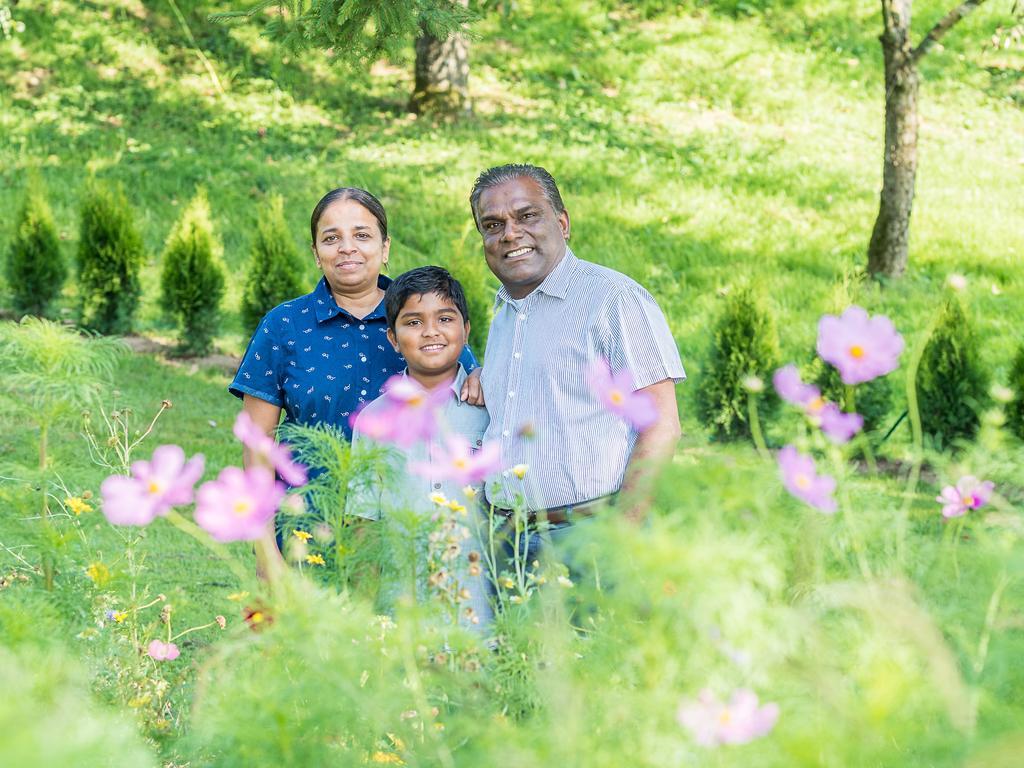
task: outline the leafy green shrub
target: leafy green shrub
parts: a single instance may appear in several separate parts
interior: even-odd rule
[[[1018,349],[1011,367],[1009,384],[1014,393],[1013,398],[1007,407],[1007,423],[1011,431],[1024,441],[1024,340]]]
[[[12,292],[14,308],[20,314],[44,315],[52,302],[60,293],[67,274],[67,267],[59,245],[59,237],[43,188],[33,183],[29,188],[18,217],[18,225],[10,248],[6,265],[6,277]]]
[[[854,410],[864,417],[864,431],[871,431],[881,428],[888,428],[889,424],[887,420],[892,406],[892,382],[890,376],[882,376],[856,387],[856,398]],[[845,407],[845,387],[836,368],[827,364],[819,357],[815,357],[811,365],[810,379],[819,387],[824,398]]]
[[[478,235],[472,222],[467,222],[459,239],[453,242],[452,256],[448,267],[450,272],[462,285],[466,296],[468,312],[472,327],[469,343],[479,361],[483,360],[485,352],[487,335],[490,322],[496,288],[490,284],[491,274],[485,263],[472,248],[467,249],[467,241],[475,245]]]
[[[755,290],[750,286],[737,291],[728,298],[716,325],[706,367],[703,373],[697,396],[699,418],[720,438],[731,438],[751,435],[748,412],[748,393],[744,386],[744,378],[754,374],[767,383],[779,359],[778,339],[773,319]],[[767,386],[765,401],[770,408],[777,405],[777,400]]]
[[[241,305],[242,318],[247,328],[255,328],[264,315],[272,308],[303,293],[302,279],[303,265],[288,231],[283,212],[283,198],[273,195],[259,215],[256,238],[253,244]]]
[[[938,447],[948,446],[955,440],[972,438],[976,434],[980,421],[979,414],[987,398],[988,378],[980,359],[978,342],[974,328],[959,298],[955,295],[949,297],[942,309],[936,326],[924,350],[917,375],[918,402],[923,430]]]
[[[219,255],[220,247],[214,236],[208,202],[204,191],[200,191],[185,210],[169,236],[162,258],[163,264],[161,283],[163,303],[166,309],[175,316],[180,332],[180,348],[183,352],[200,355],[210,351],[224,289],[225,278]]]
[[[142,238],[134,222],[134,216],[122,188],[93,181],[88,185],[81,211],[81,225],[78,252],[78,282],[81,293],[81,323],[84,327],[106,334],[130,333],[141,290],[139,275],[144,259]]]

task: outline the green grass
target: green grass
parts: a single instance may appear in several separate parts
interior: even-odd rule
[[[396,269],[438,262],[493,286],[470,221],[467,197],[478,171],[508,161],[536,162],[555,173],[571,216],[577,254],[628,273],[650,289],[666,312],[691,380],[678,390],[686,437],[657,504],[710,543],[717,525],[779,569],[771,603],[785,616],[812,582],[814,540],[837,562],[850,555],[849,531],[820,520],[789,526],[778,507],[793,515],[771,469],[756,465],[747,446],[711,445],[693,413],[711,322],[726,294],[744,280],[762,283],[776,317],[784,359],[802,363],[812,355],[817,317],[852,300],[891,316],[912,349],[920,345],[950,272],[967,275],[969,307],[984,342],[981,356],[1000,381],[1024,328],[1024,166],[1024,55],[982,46],[998,23],[1007,23],[1007,3],[990,2],[954,30],[923,65],[920,162],[908,276],[883,288],[859,282],[880,186],[883,86],[877,3],[868,0],[760,3],[702,2],[650,18],[591,0],[559,4],[524,2],[508,17],[489,16],[477,25],[471,64],[475,115],[452,125],[412,119],[403,110],[412,83],[410,58],[354,74],[318,51],[289,57],[269,45],[252,25],[218,26],[203,20],[211,3],[180,3],[226,91],[219,96],[166,3],[153,1],[88,2],[24,0],[13,10],[27,29],[0,47],[0,207],[16,211],[30,171],[38,170],[48,187],[65,253],[75,253],[79,199],[89,174],[124,183],[132,200],[149,254],[139,326],[146,333],[167,336],[172,326],[158,306],[159,255],[173,224],[199,184],[207,189],[230,273],[218,346],[240,354],[252,329],[243,328],[237,310],[258,206],[269,193],[281,194],[295,243],[308,254],[308,214],[322,193],[343,183],[365,187],[381,197],[390,214]],[[935,519],[934,491],[925,485],[913,499],[907,576],[969,677],[990,594],[1000,567],[1020,576],[1019,542],[1009,533],[978,533],[956,545],[960,575],[951,568],[954,539]],[[138,356],[122,361],[105,402],[132,407],[141,426],[166,398],[173,402],[141,453],[168,441],[207,456],[207,478],[241,458],[230,428],[239,404],[226,393],[226,373]],[[795,681],[845,680],[818,712],[807,712],[806,688],[793,688],[787,706],[818,725],[866,690],[879,719],[836,726],[854,744],[857,727],[880,734],[856,754],[863,764],[888,760],[884,712],[903,693],[887,689],[887,652],[902,661],[906,648],[864,628],[881,617],[833,617],[850,638],[835,642],[827,619],[799,646],[764,650]],[[160,521],[146,530],[144,582],[175,605],[175,626],[203,623],[219,612],[238,624],[237,580],[202,548]],[[23,625],[20,612],[0,610],[0,628],[34,643],[58,631],[71,638],[91,621],[82,566],[99,553],[123,588],[122,540],[94,515],[87,524],[91,550],[66,541],[53,595],[22,586],[6,593],[40,617],[38,628]],[[35,431],[16,403],[4,401],[1,455],[0,542],[35,563],[46,544],[38,519]],[[971,754],[1016,728],[1021,714],[1020,633],[1013,623],[1024,598],[1016,581],[1005,596],[1005,626],[993,635],[980,706],[982,728]],[[891,516],[902,502],[903,481],[857,477],[850,489],[876,562],[892,562],[897,544]],[[944,482],[968,469],[988,472],[1015,502],[1024,447],[986,431],[979,450],[955,460],[941,457],[926,482]],[[66,421],[51,439],[53,465],[71,492],[96,491],[103,474],[91,463],[76,424]],[[929,719],[920,726],[921,747],[906,764],[945,765],[963,759],[966,748]],[[785,749],[791,763],[814,764],[814,736],[789,730]],[[946,8],[939,0],[914,3],[919,36]],[[907,458],[908,430],[901,429],[885,450],[895,459]],[[764,497],[729,489],[737,474],[770,491]],[[649,552],[653,574],[674,574],[668,553]],[[775,443],[792,436],[795,422],[783,419],[768,431]],[[896,374],[893,419],[905,403],[903,368]],[[0,223],[0,254],[7,251],[14,219]],[[66,310],[75,306],[74,278],[61,299]],[[317,277],[310,256],[303,278],[310,287]],[[741,633],[741,614],[722,609]],[[197,634],[188,655],[210,639]],[[0,551],[0,571],[15,561]],[[772,533],[751,532],[751,519]]]

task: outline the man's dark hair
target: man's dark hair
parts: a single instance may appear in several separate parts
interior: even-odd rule
[[[360,188],[348,187],[340,187],[332,190],[322,197],[315,207],[311,216],[311,240],[315,245],[319,221],[327,207],[338,200],[351,200],[363,206],[376,219],[383,241],[388,239],[388,225],[386,212],[382,204],[374,195]]]
[[[476,224],[479,230],[479,219],[477,213],[478,202],[484,190],[495,187],[516,179],[526,177],[535,181],[541,188],[546,198],[556,213],[561,214],[566,210],[555,181],[549,172],[542,167],[526,164],[507,164],[488,169],[480,174],[475,181],[470,197],[471,210]]]
[[[435,266],[424,266],[404,273],[393,280],[385,292],[384,301],[388,328],[394,332],[398,315],[410,297],[432,293],[451,301],[462,315],[464,325],[470,321],[465,293],[460,283],[445,269]]]

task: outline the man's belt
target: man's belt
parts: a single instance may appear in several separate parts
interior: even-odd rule
[[[550,525],[563,525],[571,522],[575,519],[591,517],[599,511],[602,507],[616,499],[617,493],[613,493],[596,499],[581,503],[550,508],[543,510],[528,512],[527,521],[528,525],[534,525],[541,521],[545,521]],[[514,510],[497,507],[494,507],[494,512],[510,520],[514,514]]]

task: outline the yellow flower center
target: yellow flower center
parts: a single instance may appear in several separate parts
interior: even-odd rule
[[[609,398],[612,404],[617,405],[622,405],[625,399],[624,395],[621,391],[617,390],[612,390],[609,395]]]
[[[249,513],[252,506],[251,502],[247,499],[243,499],[235,502],[233,506],[233,510],[234,514],[241,517]]]
[[[797,487],[803,490],[810,488],[811,484],[811,478],[804,474],[798,474],[795,478],[795,483]]]
[[[731,720],[731,712],[727,709],[723,709],[719,716],[718,720],[720,725],[727,725]]]
[[[854,359],[859,359],[865,356],[865,352],[864,348],[859,345],[854,345],[849,348],[849,353]]]
[[[155,481],[151,480],[147,486],[147,492],[151,495],[155,495],[161,492],[162,488],[160,484]]]
[[[468,466],[468,462],[466,458],[461,457],[455,459],[453,463],[457,469],[464,470]]]
[[[820,411],[824,407],[825,401],[822,397],[818,397],[813,400],[809,402],[807,407],[810,412],[814,413]]]

